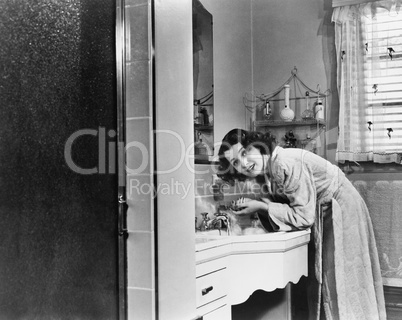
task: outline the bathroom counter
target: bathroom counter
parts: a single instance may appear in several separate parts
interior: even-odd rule
[[[307,245],[310,240],[310,230],[301,230],[303,231],[281,232],[254,235],[232,236],[213,236],[205,234],[196,234],[196,269],[197,291],[197,306],[203,314],[210,312],[219,306],[221,311],[226,307],[226,318],[230,319],[229,306],[245,302],[254,291],[259,290],[270,292],[280,288],[285,288],[289,282],[296,283],[300,280],[301,276],[307,276]],[[285,319],[290,319],[290,292],[286,304],[287,308]],[[213,316],[207,319],[215,319]]]

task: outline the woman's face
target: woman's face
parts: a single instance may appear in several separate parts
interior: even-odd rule
[[[246,176],[251,177],[255,177],[263,173],[266,166],[267,155],[262,155],[260,151],[256,148],[250,145],[246,148],[239,142],[231,147],[231,148],[224,153],[226,158],[235,169],[240,173]]]

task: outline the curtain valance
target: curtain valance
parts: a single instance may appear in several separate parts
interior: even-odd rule
[[[333,0],[333,7],[335,7],[334,2],[350,2],[349,4],[337,5],[338,8],[334,9],[332,19],[333,22],[340,23],[344,22],[348,20],[358,20],[362,16],[374,18],[379,8],[383,8],[391,12],[392,11],[399,13],[402,4],[402,0],[392,0],[370,1],[371,2],[363,1],[355,1],[337,0]]]
[[[378,0],[332,0],[332,7],[338,7],[345,6],[356,5],[365,4],[377,1]]]

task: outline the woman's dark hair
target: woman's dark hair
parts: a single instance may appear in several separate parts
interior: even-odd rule
[[[230,163],[225,156],[225,152],[229,150],[234,145],[241,143],[245,149],[251,145],[259,150],[261,154],[272,154],[275,147],[277,145],[275,136],[274,136],[269,132],[264,133],[252,131],[248,131],[241,129],[233,129],[227,133],[223,139],[218,153],[219,161],[219,166],[217,175],[223,180],[233,184],[235,180],[243,181],[250,177],[248,177],[238,172]]]

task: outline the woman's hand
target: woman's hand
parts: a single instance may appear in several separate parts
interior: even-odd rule
[[[237,204],[237,206],[240,210],[235,211],[236,214],[250,214],[260,210],[264,210],[267,211],[268,209],[268,204],[264,202],[256,200],[251,200],[249,201]]]

